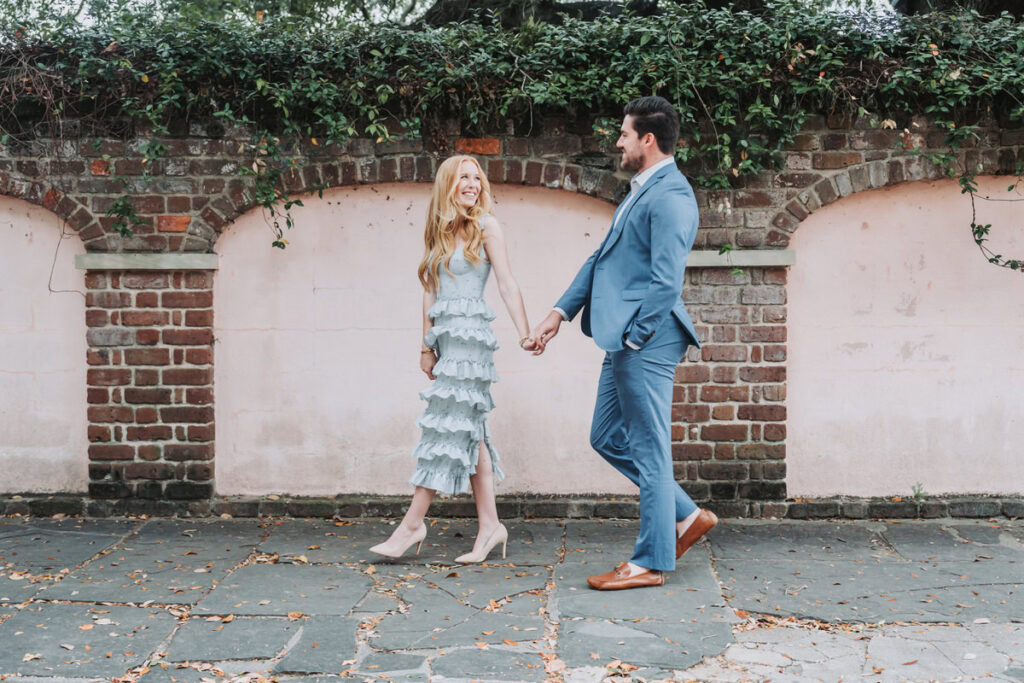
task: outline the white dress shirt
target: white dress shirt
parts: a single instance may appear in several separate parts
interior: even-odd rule
[[[659,170],[664,167],[675,162],[674,157],[669,156],[647,168],[633,176],[630,182],[631,190],[629,194],[622,203],[616,215],[611,229],[614,230],[619,221],[626,212],[626,210],[645,183]],[[562,317],[563,321],[568,321],[568,316],[564,311],[557,307],[553,307],[553,310],[557,312]],[[639,350],[641,348],[627,339],[624,344],[635,350]]]

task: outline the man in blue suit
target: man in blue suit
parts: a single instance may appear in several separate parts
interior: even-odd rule
[[[662,97],[643,97],[627,103],[617,147],[621,150],[621,168],[635,172],[630,193],[615,212],[612,225],[602,244],[586,261],[553,310],[532,333],[539,354],[557,333],[562,320],[571,321],[582,309],[581,330],[605,350],[591,432],[591,444],[598,453],[640,488],[641,528],[631,559],[609,572],[587,578],[590,586],[600,591],[664,585],[664,572],[674,570],[677,559],[718,522],[713,512],[699,509],[674,479],[671,452],[671,408],[675,370],[690,344],[700,347],[694,326],[681,298],[686,260],[698,230],[698,213],[693,191],[674,163],[674,151],[679,135],[679,113]]]

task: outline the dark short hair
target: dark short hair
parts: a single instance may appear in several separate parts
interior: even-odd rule
[[[634,117],[632,123],[639,137],[642,137],[651,132],[655,137],[660,151],[666,154],[672,154],[679,137],[680,126],[678,113],[673,105],[663,97],[657,96],[648,96],[635,99],[626,104],[624,108],[624,115]]]

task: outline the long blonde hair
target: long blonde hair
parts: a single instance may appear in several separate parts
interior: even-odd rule
[[[432,190],[424,234],[425,253],[418,269],[418,278],[427,291],[437,291],[439,284],[439,273],[442,262],[447,273],[451,276],[450,261],[456,249],[458,237],[463,234],[465,241],[464,253],[467,260],[474,265],[482,259],[480,252],[483,239],[481,218],[489,213],[491,205],[490,185],[485,174],[478,161],[471,156],[461,155],[448,158],[438,168]],[[455,199],[461,163],[471,161],[480,172],[481,190],[474,206],[467,209]]]

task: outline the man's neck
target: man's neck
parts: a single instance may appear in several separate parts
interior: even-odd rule
[[[671,157],[673,155],[661,154],[660,156],[652,157],[648,158],[643,166],[635,173],[640,174],[659,163]]]

